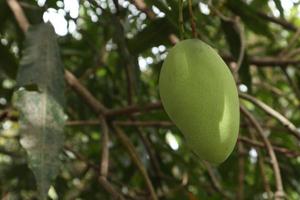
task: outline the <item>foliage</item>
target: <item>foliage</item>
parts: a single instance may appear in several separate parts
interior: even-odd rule
[[[71,74],[66,75],[67,88],[63,90],[58,76],[37,70],[29,76],[37,77],[58,85],[60,92],[55,93],[59,99],[65,93],[66,103],[64,108],[67,118],[64,134],[65,136],[64,149],[55,160],[62,162],[58,176],[52,184],[49,194],[49,199],[112,199],[121,194],[126,199],[148,199],[156,195],[160,199],[267,199],[280,198],[280,181],[287,199],[300,199],[300,175],[299,126],[300,122],[299,103],[300,96],[299,49],[299,32],[297,28],[300,24],[298,6],[300,2],[287,0],[252,0],[192,1],[193,16],[190,12],[188,1],[184,1],[183,9],[179,11],[178,2],[174,0],[79,0],[79,16],[67,11],[67,1],[48,0],[42,5],[43,1],[21,0],[20,4],[31,25],[36,25],[42,22],[44,12],[54,12],[63,13],[70,32],[58,37],[58,41],[63,65]],[[254,119],[254,123],[245,112],[241,116],[239,139],[234,151],[226,162],[218,166],[213,166],[195,157],[189,150],[181,133],[171,122],[159,103],[158,86],[158,78],[161,65],[167,54],[167,50],[174,45],[182,34],[182,39],[194,37],[190,18],[195,19],[197,36],[217,50],[231,69],[241,93],[241,104]],[[6,1],[0,1],[0,124],[0,192],[2,199],[37,199],[37,190],[34,175],[27,165],[26,153],[20,144],[22,117],[12,102],[12,94],[18,88],[16,75],[29,46],[25,41],[25,36]],[[32,45],[47,41],[48,34],[32,37]],[[179,28],[179,12],[183,12],[184,33]],[[284,1],[296,5],[288,10],[284,9]],[[280,171],[280,180],[275,170],[278,163]],[[41,87],[37,82],[32,85],[34,90]],[[275,153],[276,160],[269,154],[273,149]],[[263,106],[258,101],[264,102],[269,107]],[[106,169],[104,164],[108,164],[108,176]],[[106,155],[110,162],[104,162]],[[32,53],[39,58],[38,54],[43,52]],[[268,140],[272,147],[268,149]],[[65,25],[62,19],[59,24]],[[76,30],[72,30],[75,24]]]

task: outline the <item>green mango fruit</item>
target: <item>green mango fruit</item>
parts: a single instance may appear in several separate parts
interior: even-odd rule
[[[196,39],[190,39],[179,42],[169,52],[164,62],[160,73],[159,84],[159,89],[163,107],[171,119],[183,134],[190,149],[201,158],[214,164],[218,164],[226,160],[232,151],[237,140],[239,125],[239,103],[238,94],[234,79],[229,69],[222,59],[215,50],[205,43]]]

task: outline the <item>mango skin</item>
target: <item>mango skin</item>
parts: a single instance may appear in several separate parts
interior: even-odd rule
[[[160,73],[159,82],[159,91],[163,106],[169,116],[185,137],[187,143],[191,150],[202,159],[214,164],[219,164],[225,161],[233,150],[237,140],[240,119],[238,94],[234,79],[229,69],[217,52],[205,43],[197,39],[188,39],[180,42],[173,47],[169,52],[164,62]]]

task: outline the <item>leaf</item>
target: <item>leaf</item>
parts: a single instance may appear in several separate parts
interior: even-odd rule
[[[63,113],[64,97],[64,72],[59,55],[59,51],[53,27],[49,24],[41,24],[30,28],[26,36],[25,48],[17,76],[17,86],[21,88],[15,92],[15,103],[20,113],[20,124],[21,138],[20,143],[27,152],[29,165],[33,172],[37,181],[38,189],[40,196],[42,200],[46,199],[48,190],[59,169],[59,161],[58,156],[63,145],[64,111]]]
[[[283,8],[280,0],[273,0],[276,6],[280,13],[280,17],[283,18],[284,18],[284,9]]]
[[[240,0],[228,0],[226,4],[227,6],[232,12],[241,17],[241,18],[245,23],[246,26],[254,32],[265,36],[268,38],[272,38],[274,37],[269,27],[267,22],[263,21],[258,15],[256,9],[248,5],[247,4]]]
[[[164,44],[168,41],[168,37],[170,33],[174,33],[176,29],[166,18],[160,18],[153,21],[151,21],[149,25],[140,32],[136,34],[134,38],[128,40],[128,46],[131,53],[136,54],[140,53],[154,46],[158,46],[159,45]]]
[[[264,8],[268,5],[268,0],[253,0],[250,5],[251,5],[251,7],[259,9]]]
[[[224,31],[226,39],[229,45],[230,51],[232,55],[235,59],[237,61],[239,57],[240,52],[241,44],[240,36],[236,26],[233,22],[230,22],[222,20],[221,22],[223,31]],[[243,59],[239,70],[239,74],[242,81],[248,88],[250,93],[251,91],[252,81],[250,71],[250,67],[248,59],[247,51],[245,50]]]

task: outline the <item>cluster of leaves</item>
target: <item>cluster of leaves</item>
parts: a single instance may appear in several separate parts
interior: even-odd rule
[[[64,12],[65,18],[69,24],[76,24],[76,30],[58,38],[62,60],[65,68],[71,71],[90,92],[108,108],[122,108],[131,103],[141,105],[159,101],[157,86],[160,67],[169,49],[181,34],[183,38],[192,38],[192,32],[188,2],[184,1],[182,12],[185,32],[181,33],[178,22],[179,14],[178,1],[172,0],[118,0],[81,0],[79,4],[79,17],[73,18],[68,12]],[[300,34],[296,27],[300,25],[299,12],[297,6],[300,2],[293,1],[294,7],[288,11],[284,10],[280,0],[249,0],[195,1],[191,4],[199,38],[216,48],[232,68],[240,89],[261,100],[290,120],[295,125],[300,124],[299,102],[300,96],[300,75],[297,62],[299,49],[299,42],[296,36]],[[268,197],[266,187],[276,192],[276,184],[269,154],[265,147],[252,144],[262,141],[250,123],[242,117],[240,132],[240,136],[250,140],[241,140],[228,160],[217,167],[213,167],[193,156],[184,143],[184,138],[175,126],[156,126],[142,127],[142,133],[136,126],[123,128],[133,144],[149,175],[160,199],[232,199],[236,197],[240,199],[263,199]],[[6,2],[0,0],[0,118],[2,126],[0,132],[0,190],[3,199],[37,199],[36,186],[33,173],[28,169],[26,155],[19,142],[20,137],[18,115],[12,103],[12,95],[16,85],[16,75],[23,52],[25,38]],[[98,172],[89,165],[100,165],[101,147],[100,143],[102,132],[99,125],[70,126],[65,127],[65,145],[69,147],[58,157],[64,164],[49,193],[49,197],[55,199],[110,199],[111,195],[98,182]],[[267,136],[273,145],[292,151],[293,153],[275,151],[280,168],[286,199],[300,199],[299,169],[300,165],[298,141],[283,125],[250,102],[243,100],[240,102],[253,114],[264,129]],[[119,140],[111,130],[109,146],[110,155],[108,180],[129,199],[147,199],[148,193],[145,181]],[[65,111],[69,121],[86,120],[94,120],[99,118],[72,89],[67,87],[65,93],[66,99]],[[43,6],[39,6],[37,1],[24,0],[20,2],[31,24],[42,23],[43,14],[52,8],[61,13],[64,9],[63,1],[47,0]],[[163,109],[141,113],[133,117],[140,121],[169,121]],[[133,119],[126,115],[114,116],[111,120],[127,121]],[[149,147],[156,158],[156,165],[149,156]],[[173,148],[174,138],[179,148]],[[238,72],[235,65],[240,61]],[[273,13],[280,13],[275,18]]]

